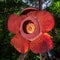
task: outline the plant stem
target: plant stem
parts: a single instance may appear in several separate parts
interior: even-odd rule
[[[20,55],[17,60],[24,60],[28,57],[26,57],[28,53],[24,53],[26,54],[20,54]]]
[[[46,58],[45,54],[40,54],[40,60],[45,60]]]

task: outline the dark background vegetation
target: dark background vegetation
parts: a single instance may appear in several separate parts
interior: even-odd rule
[[[28,3],[27,5],[28,1],[25,3],[21,0],[0,0],[0,60],[17,60],[17,59],[20,54],[20,53],[15,50],[15,48],[10,45],[10,40],[13,35],[13,34],[7,31],[6,24],[7,19],[8,15],[14,13],[18,15],[19,15],[22,9],[26,7],[29,7]],[[60,56],[60,0],[54,0],[48,8],[45,9],[49,11],[53,14],[55,21],[55,26],[51,32],[48,32],[51,34],[54,44],[54,49],[53,49],[55,53],[55,55],[58,59]],[[28,55],[27,60],[39,60],[40,56],[39,58],[39,55],[36,55],[31,52],[29,52]],[[36,0],[30,0],[31,4],[32,3]]]

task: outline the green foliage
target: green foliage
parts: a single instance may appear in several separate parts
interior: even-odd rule
[[[13,34],[7,31],[6,24],[7,19],[8,15],[14,13],[18,15],[20,15],[20,11],[24,8],[29,6],[25,3],[21,1],[23,0],[0,0],[0,60],[17,60],[17,59],[19,55],[19,53],[14,49],[16,48],[14,48],[10,45],[10,41],[13,35]],[[60,1],[59,0],[55,0],[51,5],[51,6],[46,9],[51,12],[53,14],[55,21],[55,27],[52,31],[51,33],[50,31],[52,38],[53,36],[52,40],[53,38],[54,45],[54,49],[57,50],[60,46]],[[36,55],[31,52],[29,52],[28,55],[27,60],[39,60],[40,56],[39,58],[39,55]],[[32,2],[34,0],[31,0],[31,4]]]
[[[51,12],[54,17],[55,21],[55,26],[53,30],[52,29],[52,33],[54,44],[54,50],[58,52],[58,55],[56,56],[60,57],[60,51],[59,53],[60,47],[60,0],[54,0],[51,5],[51,6],[46,9]]]
[[[53,4],[50,4],[52,5],[48,8],[49,10],[50,11],[56,16],[60,14],[60,1],[56,1],[58,2],[53,2]]]

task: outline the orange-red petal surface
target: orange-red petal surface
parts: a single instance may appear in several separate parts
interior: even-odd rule
[[[38,9],[30,7],[28,8],[26,8],[21,11],[21,15],[24,15],[30,12],[31,11],[38,11]]]
[[[18,16],[14,14],[12,14],[8,17],[8,21],[7,26],[9,31],[15,34],[18,33],[19,33],[20,25],[21,20],[25,18],[25,16]]]
[[[11,40],[12,47],[13,45],[17,51],[21,53],[26,53],[28,50],[29,45],[29,41],[24,39],[21,35],[15,35]]]
[[[53,16],[48,12],[46,11],[38,11],[37,14],[37,18],[39,22],[41,30],[43,31],[41,32],[47,32],[51,30],[54,26],[54,22],[55,24]]]
[[[36,16],[37,11],[32,11],[28,13],[27,12],[27,16],[37,17]]]
[[[50,48],[51,50],[53,46],[53,42],[51,40],[50,36],[48,34],[44,33],[45,34],[41,34],[40,37],[30,43],[30,48],[32,52],[37,54],[40,53],[44,53],[50,50]]]
[[[19,23],[18,16],[14,14],[11,14],[8,18],[8,25],[7,23],[8,27],[8,30],[13,33],[14,33],[14,34],[18,32],[19,28]]]

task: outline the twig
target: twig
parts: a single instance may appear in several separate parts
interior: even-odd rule
[[[46,58],[45,54],[40,54],[40,60],[45,60]]]
[[[25,60],[28,53],[24,53],[26,54],[20,54],[20,55],[17,60]]]

